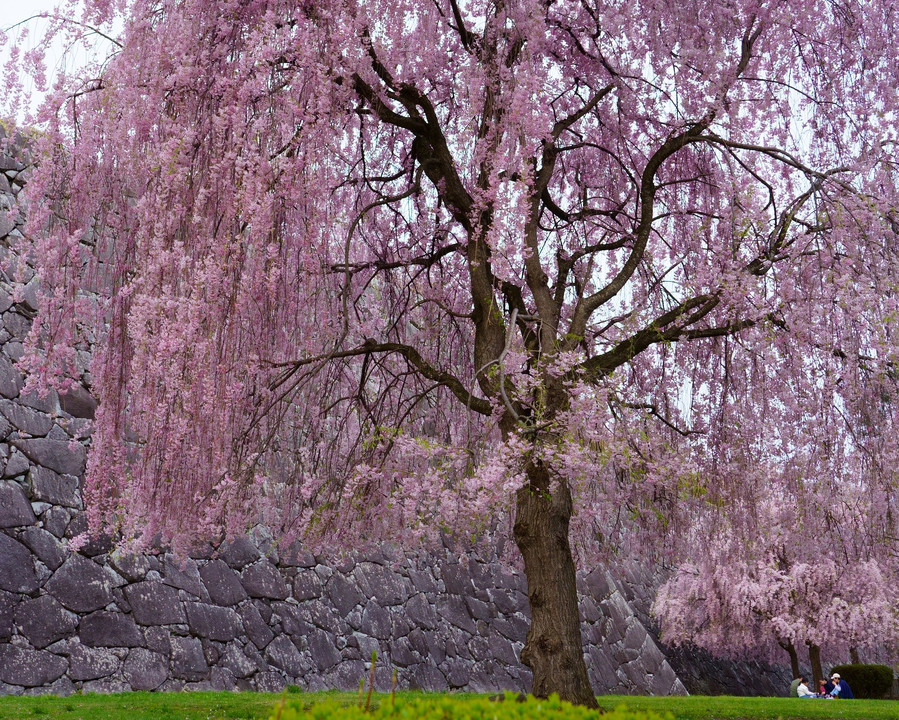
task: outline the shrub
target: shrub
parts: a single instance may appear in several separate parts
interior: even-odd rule
[[[847,664],[833,667],[831,673],[838,673],[842,679],[847,681],[851,688],[855,697],[859,698],[878,699],[882,698],[889,693],[893,683],[893,670],[889,666],[877,664]]]
[[[337,698],[311,699],[292,699],[288,696],[272,711],[271,720],[530,720],[535,717],[546,720],[596,720],[598,710],[575,706],[561,700],[555,695],[545,700],[529,697],[524,701],[511,692],[492,699],[484,696],[462,697],[443,694],[402,695],[392,699],[390,695],[378,695],[367,712],[360,702]],[[611,712],[603,714],[603,720],[672,720],[670,715],[661,716],[655,713],[631,711],[624,708],[617,708]]]

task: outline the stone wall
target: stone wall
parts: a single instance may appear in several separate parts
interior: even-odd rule
[[[406,556],[389,547],[332,561],[295,549],[279,554],[262,530],[207,555],[182,562],[163,552],[136,557],[117,556],[104,541],[93,541],[75,553],[67,543],[86,528],[80,490],[95,403],[84,387],[43,398],[22,392],[25,380],[16,365],[38,304],[33,268],[29,267],[22,234],[25,183],[27,151],[21,138],[13,138],[12,149],[0,155],[0,254],[5,261],[24,260],[17,275],[0,274],[0,694],[98,692],[130,690],[231,689],[279,690],[288,683],[309,689],[356,688],[375,649],[379,656],[376,675],[380,687],[387,688],[396,668],[400,687],[478,691],[529,690],[531,676],[518,660],[529,623],[525,578],[494,560],[473,554],[459,557],[445,549],[430,556]],[[579,577],[586,655],[593,685],[600,692],[670,694],[686,690],[608,572],[597,570]],[[86,370],[87,348],[79,350]]]

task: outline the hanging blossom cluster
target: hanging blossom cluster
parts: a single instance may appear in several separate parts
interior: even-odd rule
[[[134,541],[232,533],[261,520],[284,533],[355,544],[387,538],[419,543],[452,531],[476,535],[509,510],[539,464],[575,494],[574,530],[585,552],[617,553],[625,536],[648,548],[694,524],[696,507],[725,508],[747,526],[765,526],[741,479],[761,456],[774,469],[759,482],[812,485],[824,466],[845,477],[864,465],[858,492],[889,497],[898,435],[880,430],[893,411],[897,266],[896,118],[899,65],[895,10],[887,2],[601,2],[349,0],[85,1],[76,26],[60,17],[51,31],[74,38],[93,27],[112,41],[109,56],[53,81],[36,117],[38,166],[29,187],[29,219],[45,295],[26,363],[41,386],[64,383],[74,373],[72,349],[89,342],[95,350],[91,373],[99,404],[86,485],[93,528],[112,526]]]

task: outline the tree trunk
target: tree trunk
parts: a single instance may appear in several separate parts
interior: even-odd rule
[[[861,663],[857,647],[853,646],[849,648],[850,660],[852,664],[859,664]]]
[[[801,676],[799,664],[798,654],[795,647],[791,642],[787,641],[785,642],[780,642],[781,647],[788,652],[790,658],[791,672],[791,677],[795,679]],[[813,680],[817,685],[817,677]]]
[[[594,708],[598,705],[589,681],[584,657],[576,585],[576,574],[569,538],[569,523],[572,512],[572,498],[567,484],[560,483],[550,491],[550,478],[546,469],[539,461],[528,465],[528,486],[518,491],[516,498],[516,517],[513,530],[516,543],[524,559],[532,621],[521,656],[521,661],[533,671],[533,695],[546,698],[551,692],[572,703]]]
[[[809,658],[812,669],[814,687],[817,689],[819,682],[824,676],[823,669],[821,664],[820,649],[818,645],[808,644],[809,654]]]

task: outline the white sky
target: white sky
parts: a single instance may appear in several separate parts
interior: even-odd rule
[[[22,28],[26,27],[29,32],[29,36],[20,47],[23,51],[33,46],[34,38],[42,32],[44,20],[38,19],[28,20],[42,12],[52,12],[63,0],[0,0],[0,29],[6,31],[13,28],[8,34],[12,37],[16,37]],[[63,61],[62,47],[55,47],[55,53],[51,49],[50,62],[51,73],[53,65]],[[0,68],[4,67],[8,57],[8,47],[0,47]],[[17,119],[21,120],[26,108],[20,108],[16,114]],[[65,63],[77,62],[77,57],[65,56]],[[24,22],[24,26],[14,27]]]

